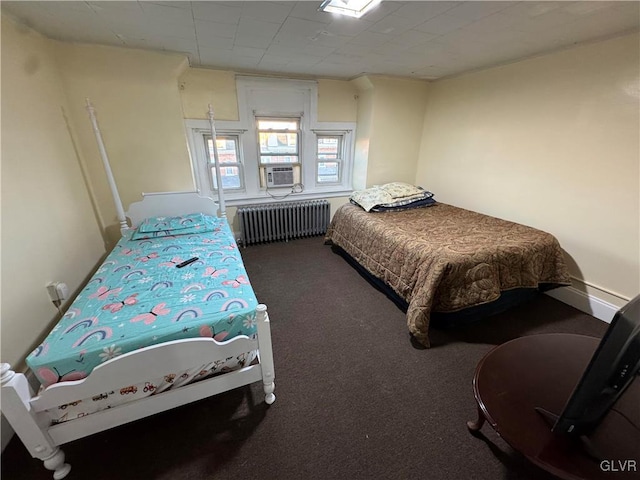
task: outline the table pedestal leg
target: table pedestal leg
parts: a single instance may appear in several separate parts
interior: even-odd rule
[[[479,405],[478,405],[477,409],[478,413],[478,419],[475,421],[469,421],[467,422],[467,426],[470,432],[473,433],[477,433],[482,427],[486,420],[486,419]]]

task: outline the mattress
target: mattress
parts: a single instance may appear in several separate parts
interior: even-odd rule
[[[44,387],[62,381],[82,379],[101,363],[128,352],[169,341],[201,336],[223,341],[242,334],[252,337],[256,334],[256,308],[258,304],[233,236],[226,219],[207,217],[207,226],[199,233],[172,234],[168,231],[137,240],[135,229],[126,233],[77,297],[59,322],[39,346],[27,357],[26,362]],[[198,259],[180,269],[177,265],[192,258]],[[180,231],[200,232],[199,227]],[[199,372],[205,366],[196,366]]]
[[[341,248],[372,275],[385,283],[402,299],[407,302],[407,324],[410,332],[422,345],[429,346],[429,327],[432,312],[455,312],[496,301],[503,292],[518,289],[570,285],[570,278],[562,250],[556,238],[548,233],[534,228],[441,203],[437,203],[429,207],[380,213],[368,213],[358,206],[348,204],[340,207],[333,218],[326,235],[326,241]]]

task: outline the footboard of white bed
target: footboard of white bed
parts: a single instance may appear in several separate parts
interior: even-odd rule
[[[257,340],[242,335],[225,342],[218,342],[210,338],[194,338],[174,341],[148,347],[114,358],[97,367],[86,379],[76,381],[53,384],[36,397],[24,374],[12,372],[8,364],[2,364],[0,380],[2,385],[2,412],[31,455],[44,461],[45,467],[53,471],[54,480],[64,478],[72,468],[64,462],[64,453],[60,450],[59,445],[136,420],[261,380],[267,405],[274,402],[275,378],[269,317],[265,306],[260,304],[257,308]],[[52,426],[45,410],[99,394],[106,390],[117,389],[150,378],[161,376],[172,370],[185,370],[201,364],[242,354],[254,350],[258,351],[259,363],[190,384]]]

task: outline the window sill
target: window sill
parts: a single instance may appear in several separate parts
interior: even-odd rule
[[[271,190],[272,198],[266,191],[262,191],[259,195],[254,195],[240,196],[229,194],[225,195],[225,204],[233,207],[243,205],[263,204],[276,202],[309,200],[342,197],[347,197],[351,195],[352,190],[337,190],[328,191],[310,190],[299,193],[291,193],[285,190],[280,193],[275,193],[275,190]],[[217,192],[214,196],[217,200]]]

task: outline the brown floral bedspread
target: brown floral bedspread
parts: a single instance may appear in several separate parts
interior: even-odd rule
[[[536,287],[540,284],[570,285],[570,277],[559,242],[551,234],[526,226],[437,202],[434,206],[396,212],[368,213],[358,206],[348,204],[341,206],[334,216],[327,232],[325,240],[342,248],[369,272],[383,281],[408,303],[407,324],[410,331],[423,345],[429,346],[429,330],[430,312],[452,312],[498,299],[502,291],[523,287]]]

